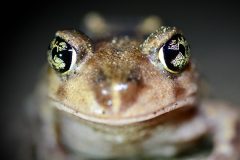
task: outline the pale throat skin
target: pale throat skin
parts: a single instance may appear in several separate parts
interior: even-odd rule
[[[68,30],[58,31],[55,35],[72,46],[77,55],[72,57],[72,63],[68,71],[60,72],[49,65],[46,82],[47,100],[39,110],[48,141],[40,147],[49,145],[54,152],[50,157],[64,159],[72,155],[76,157],[99,158],[133,157],[143,155],[143,157],[172,156],[184,150],[198,139],[208,134],[213,135],[213,141],[214,147],[212,153],[206,158],[214,160],[221,157],[225,160],[239,158],[240,149],[239,112],[225,103],[208,101],[201,102],[199,96],[198,74],[196,68],[191,59],[187,59],[185,66],[175,73],[164,64],[164,54],[160,55],[160,50],[174,35],[184,35],[181,31],[174,27],[160,27],[155,31],[146,31],[148,38],[136,38],[125,35],[121,36],[116,36],[95,40],[91,39],[84,34],[74,30]],[[102,30],[98,32],[106,33],[107,27],[102,24]],[[178,144],[186,144],[184,147]]]

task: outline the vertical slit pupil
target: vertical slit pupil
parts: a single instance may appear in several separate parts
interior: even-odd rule
[[[58,72],[63,73],[69,70],[72,62],[72,51],[73,53],[72,48],[73,50],[72,46],[65,41],[61,38],[60,37],[56,37],[52,42],[50,46],[51,55],[51,59],[52,63],[51,63],[54,69]]]
[[[167,66],[170,70],[178,72],[182,70],[187,64],[189,59],[188,59],[190,55],[189,51],[189,47],[187,43],[185,38],[180,34],[175,34],[171,39],[167,41],[163,47],[163,49],[164,59]]]

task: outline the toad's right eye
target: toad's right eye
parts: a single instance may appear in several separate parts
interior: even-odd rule
[[[185,38],[180,34],[175,34],[177,35],[174,35],[160,48],[159,53],[159,58],[161,62],[166,70],[172,73],[180,73],[188,64],[190,60],[190,52],[189,45]]]
[[[76,63],[76,57],[77,57],[75,48],[71,46],[71,45],[61,38],[59,37],[55,37],[51,42],[49,46],[48,53],[48,59],[49,63],[53,69],[57,72],[62,74],[66,74],[67,73],[73,69]]]

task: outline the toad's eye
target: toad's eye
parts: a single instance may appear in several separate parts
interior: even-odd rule
[[[179,73],[188,65],[190,58],[190,49],[188,44],[185,38],[180,34],[175,34],[160,48],[158,55],[161,62],[166,70],[172,73]]]
[[[48,55],[48,60],[53,69],[59,73],[64,74],[71,70],[74,66],[76,62],[76,52],[74,48],[60,37],[57,37],[53,39],[49,46]]]

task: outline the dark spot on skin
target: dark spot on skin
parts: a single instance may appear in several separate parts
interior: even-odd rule
[[[96,79],[95,80],[96,83],[100,83],[106,81],[106,76],[102,70],[101,69],[97,75]]]
[[[180,98],[184,95],[185,91],[184,87],[183,89],[178,83],[175,88],[175,94],[176,98]]]
[[[184,70],[186,71],[190,71],[192,67],[191,63],[188,63],[185,68]]]
[[[102,111],[103,116],[106,112],[104,111]]]
[[[65,88],[62,86],[60,86],[57,91],[56,94],[60,99],[63,99],[65,97],[66,93]]]
[[[141,80],[141,75],[139,69],[132,69],[129,74],[127,78],[127,82],[131,82],[135,81],[136,82],[140,82]]]

